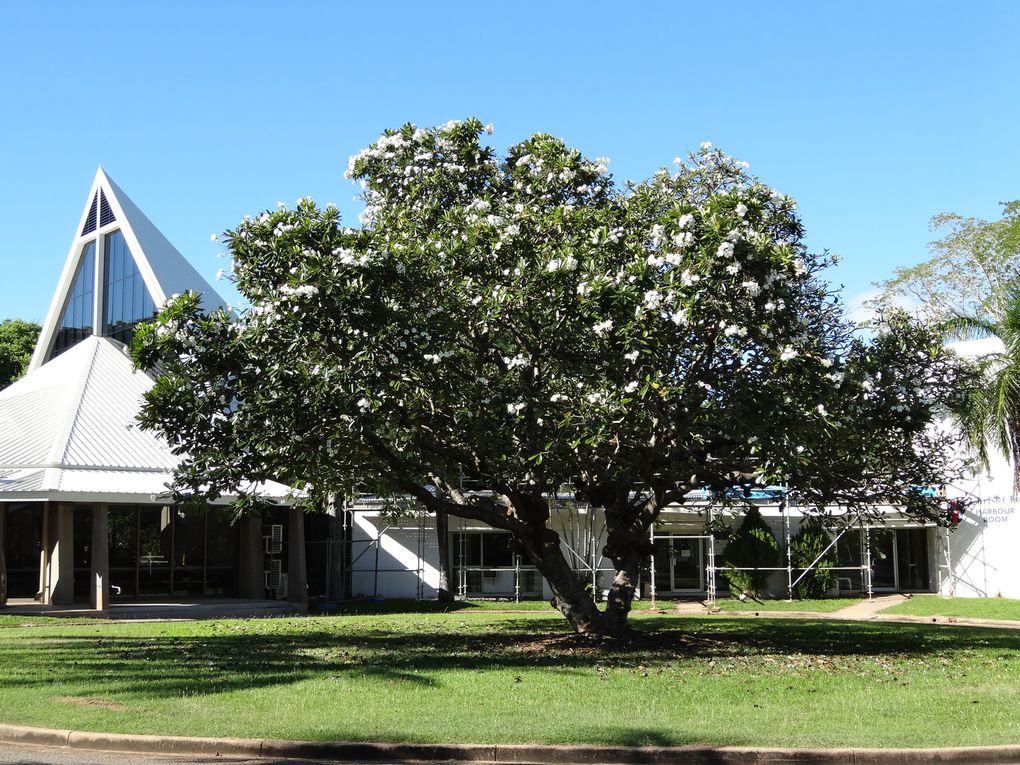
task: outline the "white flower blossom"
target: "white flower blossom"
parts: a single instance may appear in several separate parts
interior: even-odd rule
[[[613,326],[613,321],[608,319],[595,325],[592,328],[596,335],[605,335]]]
[[[507,409],[508,413],[515,415],[522,411],[522,410],[526,408],[526,403],[521,401],[513,403],[507,405]]]
[[[369,399],[363,397],[357,401],[357,406],[363,411],[367,410],[370,407],[371,403]]]
[[[792,359],[798,356],[798,351],[791,346],[786,346],[782,351],[780,355],[780,361],[787,361]]]
[[[550,402],[555,403],[568,400],[568,396],[562,394],[556,393],[551,395]]]
[[[643,302],[645,307],[650,310],[653,310],[658,307],[662,300],[662,295],[657,291],[653,289],[645,292],[643,298]]]
[[[639,355],[639,351],[635,350],[624,354],[625,358],[632,363],[636,361]]]
[[[624,387],[624,393],[631,393],[635,391],[638,387],[640,383],[634,381],[627,383]]]
[[[732,275],[736,275],[740,270],[740,263],[734,262],[727,266],[725,270],[728,274]]]
[[[681,308],[671,314],[670,319],[675,325],[682,325],[687,323],[688,319],[687,311]]]
[[[713,145],[711,142],[707,141],[700,143],[700,147],[702,151],[707,151],[711,149]]]
[[[746,216],[748,208],[743,202],[738,203],[734,209],[736,215],[742,218]]]
[[[716,255],[720,258],[728,258],[733,256],[734,252],[734,246],[732,242],[726,241],[719,245]]]

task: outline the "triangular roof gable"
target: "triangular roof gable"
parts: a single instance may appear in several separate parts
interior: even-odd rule
[[[226,304],[216,291],[181,254],[100,167],[97,172],[88,196],[55,293],[41,331],[39,340],[29,368],[33,370],[41,366],[49,357],[63,312],[74,285],[74,279],[85,252],[85,244],[101,233],[120,230],[148,291],[157,306],[161,305],[169,296],[190,290],[202,293],[204,307],[209,310]],[[102,281],[101,254],[97,246],[96,277],[93,330],[95,334],[102,334]],[[101,211],[113,216],[111,220],[104,221]],[[96,205],[100,199],[107,204]]]

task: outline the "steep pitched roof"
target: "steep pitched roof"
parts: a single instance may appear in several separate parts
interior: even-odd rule
[[[226,304],[216,291],[181,254],[100,167],[97,172],[88,196],[55,293],[41,331],[39,341],[29,369],[38,369],[49,359],[64,308],[68,303],[80,264],[86,256],[86,244],[104,233],[120,231],[147,290],[156,306],[161,305],[170,295],[193,289],[203,295],[203,305],[209,310]],[[90,323],[101,328],[102,302],[99,298],[103,279],[101,266],[97,260],[94,277],[96,282],[94,310],[99,320]]]

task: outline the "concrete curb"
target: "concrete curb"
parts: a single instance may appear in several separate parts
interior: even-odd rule
[[[139,752],[156,754],[230,756],[251,758],[296,759],[352,762],[443,761],[521,765],[671,765],[678,762],[694,765],[749,765],[753,763],[811,763],[839,765],[892,765],[896,763],[948,763],[974,765],[1001,765],[1020,762],[1020,745],[931,749],[873,749],[865,748],[803,749],[691,746],[666,747],[646,746],[495,745],[293,741],[269,739],[203,738],[80,732],[0,724],[0,742],[16,745],[28,745],[96,751]]]

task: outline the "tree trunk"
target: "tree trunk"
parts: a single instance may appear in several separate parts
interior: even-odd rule
[[[609,634],[619,637],[625,636],[629,632],[628,619],[640,573],[641,554],[638,549],[628,548],[621,551],[618,555],[613,557],[615,572],[614,579],[608,593],[605,615],[606,629]]]
[[[527,555],[543,575],[554,593],[551,603],[570,623],[579,634],[606,634],[603,615],[598,609],[592,598],[584,589],[562,552],[559,535],[544,527],[536,533],[542,537],[538,540],[527,540],[523,547]]]
[[[438,601],[443,602],[452,602],[454,597],[450,587],[451,575],[449,543],[449,515],[441,510],[435,513],[439,566]]]

